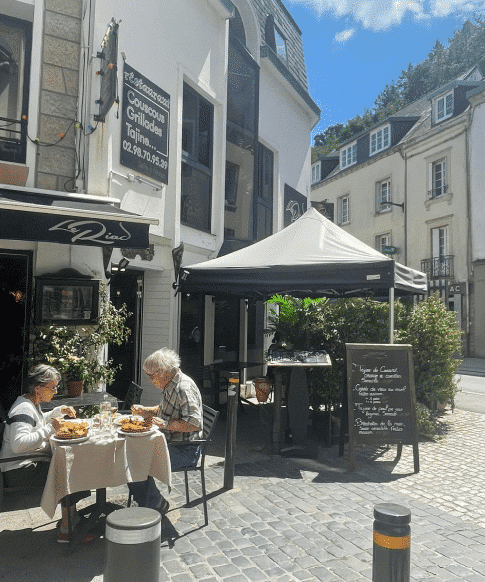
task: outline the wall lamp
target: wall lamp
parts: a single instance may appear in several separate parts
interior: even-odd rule
[[[381,205],[383,206],[387,206],[391,205],[399,207],[401,207],[404,213],[404,202],[402,203],[387,202]]]
[[[106,273],[107,278],[110,279],[114,276],[118,274],[126,271],[126,269],[130,262],[127,258],[122,258],[119,263],[111,263],[110,269],[110,273]]]
[[[139,183],[143,183],[151,187],[156,191],[160,191],[163,187],[161,186],[155,182],[142,177],[138,175],[135,175],[130,173],[126,176],[129,182],[133,182],[135,181]]]

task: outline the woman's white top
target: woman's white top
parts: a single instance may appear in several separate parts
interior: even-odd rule
[[[32,401],[20,395],[12,406],[8,414],[8,418],[14,420],[10,425],[7,420],[3,437],[3,442],[0,454],[0,458],[4,458],[34,452],[42,452],[50,450],[49,438],[54,434],[55,430],[50,422],[51,418],[62,416],[61,405],[46,413],[42,412],[39,405],[35,405]],[[35,461],[23,460],[0,464],[0,469],[4,472],[32,464]]]

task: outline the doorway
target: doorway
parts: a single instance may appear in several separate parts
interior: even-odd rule
[[[22,380],[28,366],[26,359],[28,352],[28,346],[30,327],[32,276],[32,252],[26,251],[0,251],[0,295],[5,316],[4,325],[4,331],[1,335],[0,344],[0,403],[7,412],[15,400],[21,393]]]
[[[183,293],[181,297],[180,310],[180,338],[179,353],[181,360],[181,364],[183,371],[193,379],[199,387],[203,385],[204,343],[204,314],[205,310],[204,305],[205,300],[204,296],[199,294],[191,295]]]
[[[108,391],[120,400],[124,400],[131,382],[140,383],[141,369],[141,349],[143,290],[144,284],[144,272],[128,270],[117,274],[110,281],[110,300],[117,309],[126,304],[129,315],[126,324],[131,332],[126,343],[119,346],[112,345],[108,346],[108,358],[112,360],[114,365],[121,365],[115,376],[113,384],[108,387]]]

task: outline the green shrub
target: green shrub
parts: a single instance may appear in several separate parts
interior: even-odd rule
[[[460,361],[457,356],[461,350],[461,340],[462,332],[457,326],[454,312],[448,310],[438,294],[434,294],[418,304],[403,317],[399,324],[400,329],[396,330],[396,342],[413,345],[413,352],[416,394],[417,401],[422,403],[432,410],[435,410],[438,402],[450,403],[454,408],[454,398],[457,392],[455,377]]]
[[[366,298],[331,299],[302,299],[278,295],[271,298],[269,302],[279,306],[279,314],[275,309],[270,309],[270,331],[279,331],[281,341],[290,349],[326,349],[332,360],[332,368],[315,368],[308,376],[311,389],[310,398],[313,409],[318,410],[321,405],[338,406],[342,400],[342,390],[346,380],[345,343],[389,344],[389,304]],[[394,307],[395,323],[395,343],[411,344],[413,348],[414,367],[417,401],[434,410],[438,402],[449,402],[453,408],[457,388],[454,377],[460,362],[456,357],[461,348],[460,340],[462,333],[457,327],[454,313],[448,310],[438,295],[434,295],[415,305],[410,301],[395,301]]]
[[[435,413],[432,413],[424,404],[417,402],[416,409],[417,429],[419,435],[428,439],[435,440],[441,429],[441,425],[437,418]]]

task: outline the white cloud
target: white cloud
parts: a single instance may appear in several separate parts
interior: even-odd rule
[[[320,17],[326,12],[331,12],[337,17],[349,16],[366,28],[376,30],[384,30],[394,25],[398,25],[407,14],[413,15],[417,19],[427,19],[433,17],[444,17],[454,13],[481,11],[485,8],[485,0],[358,0],[289,0],[290,2],[303,4],[313,8]]]
[[[434,16],[445,17],[455,12],[463,13],[464,12],[471,12],[483,10],[485,4],[483,1],[463,0],[432,0],[430,3],[430,13]]]
[[[334,38],[335,41],[342,44],[346,42],[348,40],[354,35],[355,30],[353,27],[352,29],[348,29],[343,31],[336,34]]]

